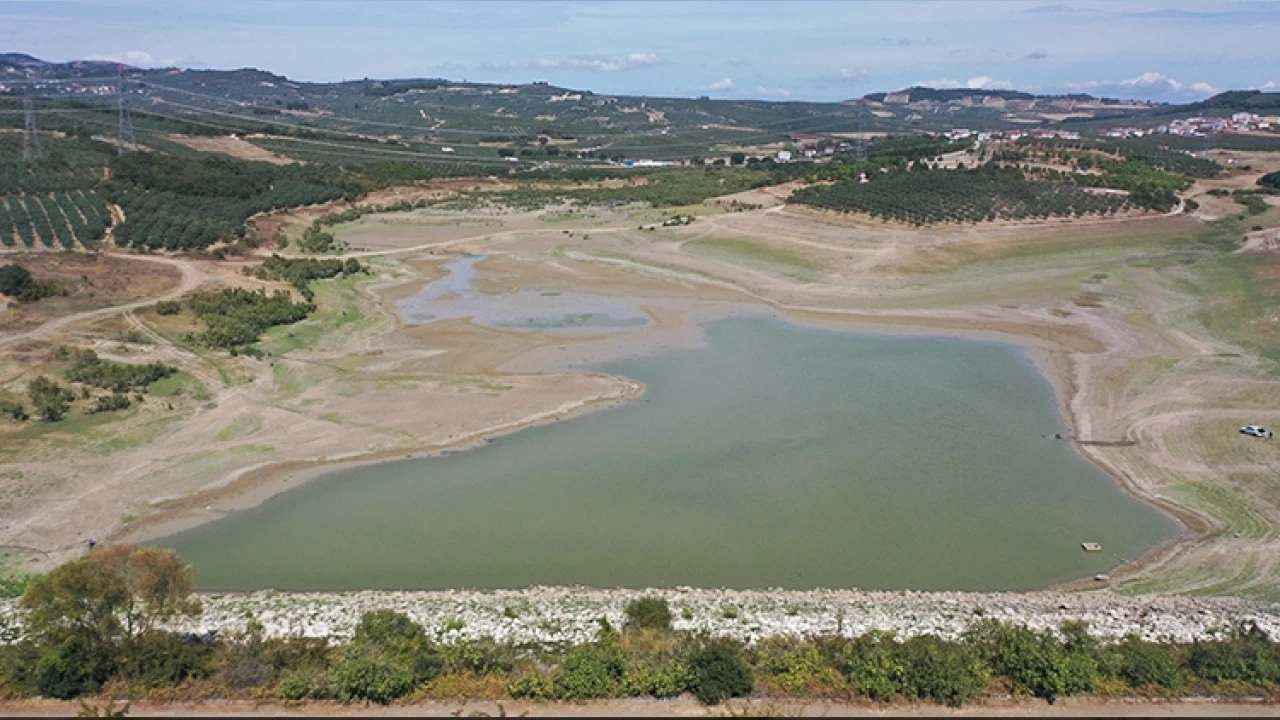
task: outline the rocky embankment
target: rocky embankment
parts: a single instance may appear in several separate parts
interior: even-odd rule
[[[873,629],[897,632],[901,637],[926,633],[953,638],[976,619],[987,618],[1018,623],[1037,629],[1055,628],[1068,619],[1086,621],[1095,636],[1118,639],[1132,632],[1151,640],[1171,638],[1180,641],[1212,637],[1242,622],[1253,622],[1274,638],[1280,638],[1280,603],[1258,603],[1235,598],[1202,598],[1178,596],[1122,596],[1104,592],[1076,593],[986,593],[830,591],[744,591],[701,589],[674,589],[647,591],[570,588],[536,588],[524,590],[478,591],[307,593],[265,592],[205,595],[203,616],[182,626],[182,630],[227,632],[242,628],[253,617],[272,635],[342,636],[350,633],[363,611],[385,608],[401,611],[438,634],[442,641],[488,636],[515,643],[554,643],[587,641],[598,631],[600,617],[620,627],[626,602],[647,593],[666,597],[673,610],[676,628],[704,630],[750,642],[769,635],[860,634]]]

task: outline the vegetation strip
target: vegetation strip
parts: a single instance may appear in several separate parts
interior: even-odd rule
[[[200,628],[201,607],[219,603],[193,595],[194,573],[171,552],[128,544],[97,550],[31,580],[0,631],[0,692],[10,699],[38,695],[66,700],[95,692],[110,697],[193,699],[209,697],[389,703],[402,699],[469,697],[575,701],[621,697],[674,697],[689,692],[706,705],[746,696],[933,702],[956,707],[1004,692],[1049,700],[1078,695],[1182,697],[1212,695],[1273,697],[1280,678],[1280,647],[1257,623],[1237,620],[1195,640],[1145,639],[1139,634],[1095,635],[1078,619],[1039,629],[984,616],[987,604],[972,602],[959,632],[896,633],[882,628],[852,629],[833,602],[837,626],[819,631],[766,632],[748,642],[711,628],[685,627],[695,611],[681,590],[659,594],[613,591],[609,608],[567,602],[565,610],[592,618],[594,629],[584,636],[537,642],[465,633],[472,618],[462,613],[439,623],[421,624],[393,601],[399,594],[382,594],[390,606],[342,614],[350,629],[318,636],[295,632],[269,633],[264,621],[281,623],[280,607],[239,608],[236,627]],[[531,592],[483,594],[512,625],[550,629],[549,621],[527,602]],[[751,623],[748,607],[723,605],[718,612],[725,621]],[[834,599],[843,593],[806,593]],[[901,592],[904,600],[929,596]]]

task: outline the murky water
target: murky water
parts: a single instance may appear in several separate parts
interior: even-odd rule
[[[545,330],[603,329],[636,327],[648,324],[651,320],[639,309],[621,301],[598,295],[532,290],[524,290],[499,294],[486,294],[474,289],[475,264],[485,256],[473,255],[453,260],[443,266],[448,275],[427,285],[419,292],[398,302],[397,309],[404,322],[411,324],[424,324],[446,319],[469,318],[478,324],[497,327]]]
[[[707,323],[708,347],[617,363],[605,369],[646,382],[646,395],[627,405],[504,437],[483,448],[433,459],[399,461],[334,473],[248,510],[166,540],[196,567],[200,586],[207,589],[303,589],[514,587],[548,583],[611,586],[835,587],[986,590],[1029,588],[1101,572],[1138,555],[1176,531],[1171,519],[1120,492],[1111,479],[1052,435],[1065,432],[1050,386],[1020,349],[1008,345],[956,339],[848,333],[804,328],[753,316]],[[1083,541],[1102,543],[1104,553],[1084,553]]]

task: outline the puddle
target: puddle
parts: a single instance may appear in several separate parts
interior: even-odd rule
[[[650,324],[651,320],[641,309],[629,303],[599,295],[532,289],[496,294],[482,293],[474,287],[477,272],[474,265],[486,256],[470,255],[445,263],[446,276],[427,285],[417,293],[398,302],[396,308],[402,320],[408,324],[421,325],[448,319],[470,319],[478,324],[499,328],[547,331],[600,330],[634,328]]]

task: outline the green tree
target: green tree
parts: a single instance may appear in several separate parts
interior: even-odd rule
[[[730,698],[746,696],[754,690],[755,680],[752,670],[739,646],[724,640],[715,640],[691,655],[687,664],[695,679],[692,686],[693,694],[704,704],[717,705]]]
[[[31,286],[33,281],[31,274],[25,267],[15,264],[8,264],[0,267],[0,294],[16,298],[25,290]]]
[[[744,164],[746,157],[745,153],[741,152],[735,152],[730,155],[730,164],[734,166],[739,166]]]
[[[75,398],[75,394],[69,389],[40,375],[28,385],[28,394],[34,407],[35,414],[46,422],[56,422],[62,419],[70,409],[70,404]]]
[[[669,604],[664,598],[653,596],[646,596],[630,600],[624,608],[627,629],[639,629],[670,630],[673,618]]]

